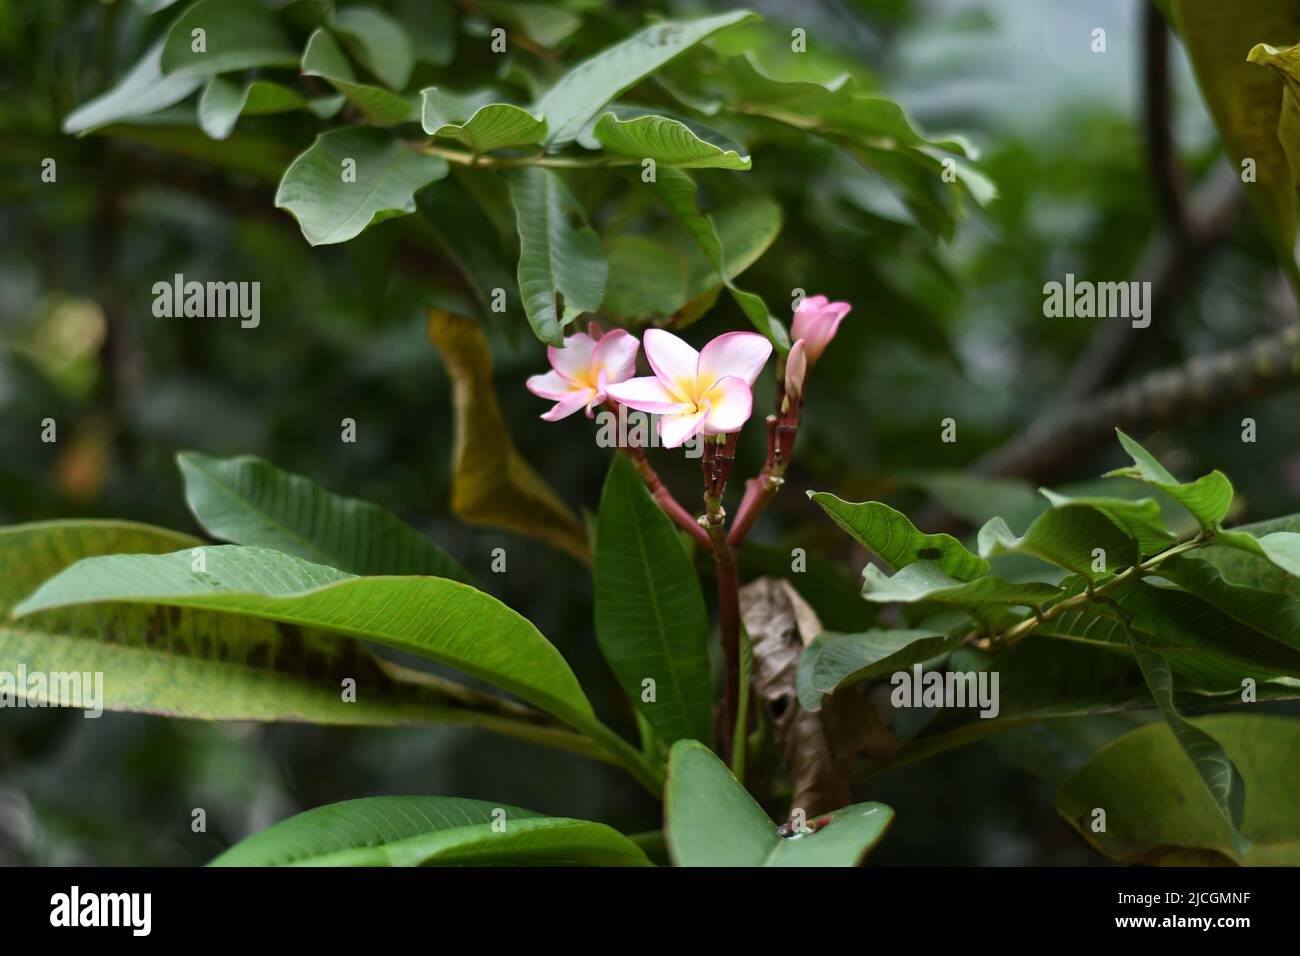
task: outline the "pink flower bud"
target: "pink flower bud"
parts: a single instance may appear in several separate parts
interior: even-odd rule
[[[852,310],[848,302],[829,302],[827,298],[821,295],[803,298],[795,312],[791,335],[794,340],[804,340],[807,362],[810,367],[815,363],[836,333],[841,321]]]
[[[807,371],[807,360],[805,339],[797,339],[788,354],[786,362],[784,386],[785,393],[793,401],[799,400],[802,396],[805,378]]]

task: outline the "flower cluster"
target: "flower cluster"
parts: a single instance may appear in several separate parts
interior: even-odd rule
[[[564,338],[563,346],[547,348],[552,371],[528,378],[527,387],[535,394],[556,403],[541,418],[554,422],[583,409],[592,418],[594,408],[609,400],[657,416],[660,442],[665,447],[676,448],[696,436],[730,435],[740,431],[753,412],[752,386],[773,352],[766,337],[750,332],[730,332],[716,337],[698,352],[677,335],[657,327],[645,331],[643,345],[652,376],[634,377],[641,341],[622,329],[603,333],[593,322],[588,331]],[[820,357],[850,309],[849,303],[830,303],[825,296],[803,298],[795,312],[793,326],[794,343],[784,361],[783,393],[788,402],[799,404],[808,370]]]

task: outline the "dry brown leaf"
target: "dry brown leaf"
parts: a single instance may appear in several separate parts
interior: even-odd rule
[[[756,699],[762,702],[772,722],[775,739],[788,767],[793,793],[791,808],[803,809],[808,819],[851,803],[851,773],[853,758],[866,751],[877,757],[892,750],[897,744],[879,721],[867,697],[855,691],[830,696],[819,713],[806,712],[798,705],[795,684],[799,660],[805,647],[823,628],[815,612],[787,580],[761,576],[740,589],[741,616],[751,641],[753,655],[752,686]]]
[[[455,421],[451,509],[467,523],[497,527],[542,540],[589,564],[590,556],[587,534],[580,522],[515,448],[496,400],[492,380],[492,355],[480,326],[472,320],[443,310],[429,309],[429,337],[443,356],[452,380]]]

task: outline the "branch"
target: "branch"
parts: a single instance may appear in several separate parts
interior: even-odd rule
[[[696,517],[690,514],[675,498],[662,482],[640,448],[620,446],[620,450],[636,467],[653,498],[663,511],[704,548],[711,549],[712,544],[709,536]]]
[[[1111,438],[1114,429],[1139,430],[1205,416],[1248,400],[1300,385],[1300,325],[1292,324],[1275,334],[1259,338],[1244,347],[1209,358],[1198,357],[1174,369],[1152,373],[1132,384],[1098,396],[1067,403],[1042,418],[1017,439],[977,461],[973,471],[988,477],[1020,477],[1043,483],[1066,472],[1071,462]]]

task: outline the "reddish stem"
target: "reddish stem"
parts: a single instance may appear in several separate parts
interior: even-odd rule
[[[632,447],[620,447],[620,449],[636,467],[652,496],[664,512],[695,539],[703,547],[710,548],[712,545],[709,536],[696,517],[690,514],[675,498],[662,482],[640,448]]]

